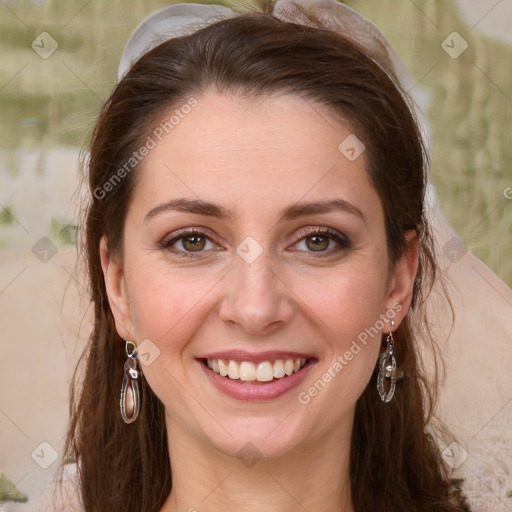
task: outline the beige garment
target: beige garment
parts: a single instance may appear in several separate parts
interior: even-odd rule
[[[83,512],[84,509],[80,500],[77,483],[76,464],[65,464],[61,482],[48,488],[43,494],[29,501],[29,507],[24,509],[33,512]]]

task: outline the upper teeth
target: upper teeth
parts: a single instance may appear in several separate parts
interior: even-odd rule
[[[269,361],[264,361],[256,364],[244,361],[239,364],[235,361],[231,360],[227,361],[220,359],[211,359],[207,358],[207,366],[216,373],[234,380],[239,379],[243,381],[258,381],[265,382],[270,381],[274,378],[280,378],[298,371],[304,366],[307,360],[306,358],[292,359],[277,359],[273,364]]]

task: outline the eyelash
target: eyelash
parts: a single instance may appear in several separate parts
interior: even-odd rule
[[[299,232],[300,237],[294,245],[295,245],[306,238],[318,235],[325,237],[338,243],[340,247],[336,249],[331,249],[324,251],[318,251],[318,257],[324,257],[329,256],[340,250],[351,248],[351,242],[346,236],[330,228],[315,228]],[[164,239],[161,243],[161,247],[181,257],[195,258],[205,250],[195,251],[178,250],[171,247],[177,242],[183,239],[196,235],[203,237],[212,242],[215,243],[213,239],[204,231],[196,229],[186,229],[178,232],[174,237],[169,240]],[[317,251],[306,251],[314,254]]]

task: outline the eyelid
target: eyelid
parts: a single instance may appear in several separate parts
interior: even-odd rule
[[[329,234],[334,236],[340,238],[349,242],[348,237],[342,233],[332,228],[326,227],[317,226],[315,227],[302,228],[297,234],[298,239],[299,241],[303,238],[309,235],[320,234]]]
[[[181,238],[185,238],[194,234],[204,236],[218,245],[220,245],[215,235],[207,228],[200,226],[195,227],[188,227],[179,229],[164,237],[161,243],[167,245],[171,242],[175,242]]]

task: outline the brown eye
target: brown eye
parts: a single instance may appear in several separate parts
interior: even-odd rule
[[[220,250],[221,248],[213,242],[210,236],[203,232],[196,230],[185,229],[175,233],[175,236],[170,239],[164,239],[160,244],[161,247],[179,257],[198,257],[213,250]]]
[[[184,249],[188,251],[201,251],[205,246],[206,242],[205,237],[198,235],[194,235],[187,237],[183,237],[181,242]]]
[[[298,236],[301,237],[299,241],[292,250],[299,250],[308,253],[318,253],[318,256],[327,256],[337,254],[351,248],[351,241],[347,236],[337,231],[330,228],[315,228],[301,231]]]
[[[306,246],[310,249],[314,251],[322,251],[326,250],[329,246],[330,239],[324,236],[314,235],[305,238]]]

